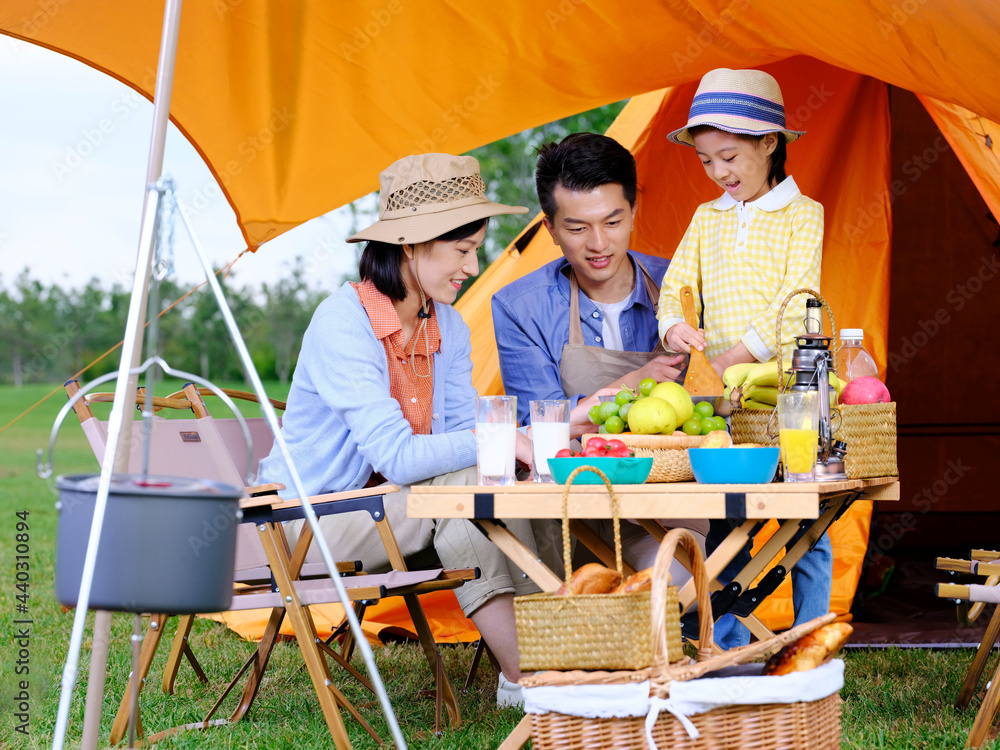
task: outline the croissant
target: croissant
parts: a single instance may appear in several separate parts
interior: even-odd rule
[[[570,594],[578,595],[587,594],[597,594],[610,593],[621,583],[622,577],[618,572],[597,563],[589,563],[580,567],[572,575],[568,590],[565,581],[555,593],[558,597]]]
[[[765,675],[784,675],[794,672],[812,669],[824,663],[840,650],[847,641],[854,629],[848,623],[836,622],[826,625],[804,636],[797,641],[786,646],[770,658],[766,664],[763,673]]]

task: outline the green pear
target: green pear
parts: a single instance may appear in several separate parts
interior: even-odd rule
[[[692,398],[681,384],[670,381],[665,381],[655,386],[648,395],[664,399],[675,409],[678,424],[682,424],[693,417],[694,409]]]
[[[672,434],[678,424],[676,412],[669,402],[663,399],[650,395],[633,403],[628,413],[628,425],[631,432],[638,434]]]

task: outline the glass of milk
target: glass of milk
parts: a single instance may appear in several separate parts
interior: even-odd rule
[[[480,485],[514,485],[516,480],[515,442],[516,438],[516,396],[484,396],[476,398],[476,425],[477,465]]]
[[[534,400],[530,402],[531,435],[533,448],[533,477],[535,482],[554,483],[547,460],[554,457],[559,450],[568,449],[570,442],[570,412],[569,401],[564,399]]]

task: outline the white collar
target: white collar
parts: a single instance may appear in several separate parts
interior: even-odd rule
[[[744,207],[759,209],[770,212],[782,209],[788,205],[801,194],[792,176],[788,176],[775,187],[757,200],[745,203]],[[738,205],[737,201],[727,192],[712,203],[712,207],[721,211],[728,210]]]

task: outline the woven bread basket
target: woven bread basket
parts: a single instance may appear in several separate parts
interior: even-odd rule
[[[713,629],[708,581],[701,553],[689,531],[675,528],[664,539],[656,559],[652,594],[654,614],[663,610],[659,604],[665,585],[656,572],[668,567],[678,543],[686,549],[691,560],[699,608],[699,645],[697,662],[686,658],[677,663],[664,658],[663,620],[652,619],[650,624],[655,654],[652,668],[626,672],[574,672],[537,674],[520,680],[522,687],[590,685],[612,685],[650,681],[650,695],[654,698],[668,698],[672,683],[695,679],[728,666],[749,662],[794,641],[836,618],[831,613],[762,641],[717,655],[712,654]],[[753,746],[794,750],[834,750],[840,747],[840,697],[835,694],[821,700],[788,704],[732,705],[688,717],[701,734],[693,740],[680,720],[666,711],[660,711],[650,731],[657,748],[681,748],[687,750],[742,750]],[[612,747],[618,750],[648,750],[644,718],[587,718],[552,712],[531,714],[533,747],[537,750],[583,750],[596,747]]]
[[[514,606],[521,669],[527,671],[550,670],[635,670],[650,666],[653,661],[653,646],[650,635],[651,595],[649,591],[629,594],[557,595],[546,593],[515,597]],[[623,572],[618,503],[612,486],[604,473],[594,467],[582,466],[574,470],[567,479],[563,494],[563,549],[567,588],[572,576],[568,508],[572,482],[582,471],[592,471],[604,481],[611,499],[617,570]],[[662,597],[669,656],[675,660],[683,658],[680,627],[680,611],[677,587],[666,587],[666,592]]]
[[[653,465],[646,482],[652,483],[694,481],[694,476],[686,449],[700,446],[706,436],[689,436],[684,434],[662,435],[627,433],[621,433],[616,435],[599,435],[604,438],[616,438],[632,449],[636,457],[653,457]],[[584,447],[590,438],[599,436],[595,434],[586,434],[580,439]]]

